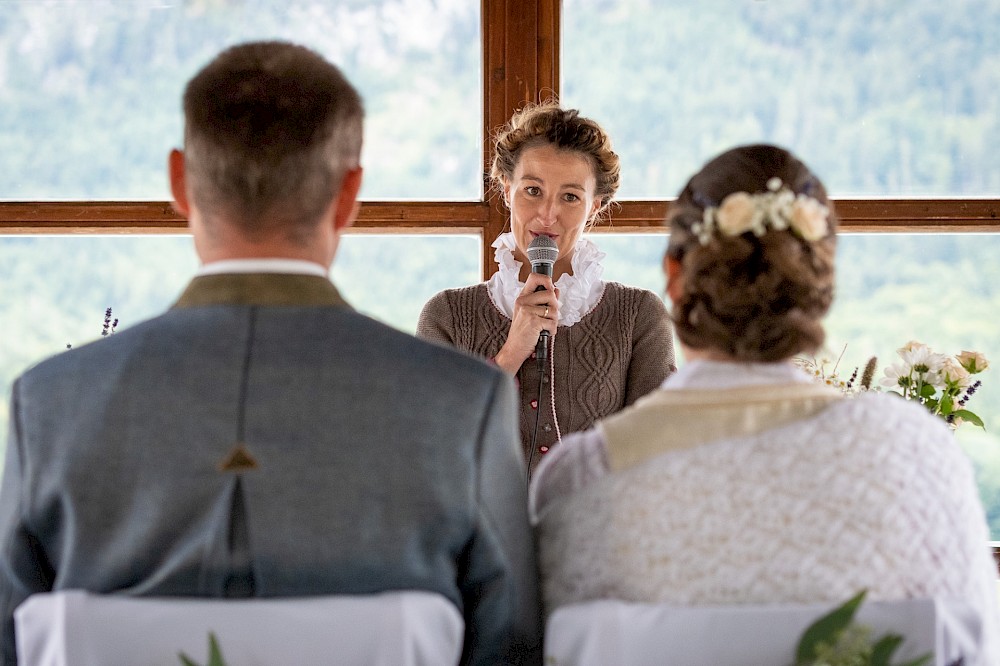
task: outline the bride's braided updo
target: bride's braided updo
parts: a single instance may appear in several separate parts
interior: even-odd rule
[[[821,320],[831,306],[834,290],[835,233],[837,222],[822,183],[805,165],[786,150],[767,144],[733,148],[710,161],[689,181],[668,213],[670,235],[667,256],[681,263],[682,289],[674,298],[672,316],[679,339],[690,348],[716,350],[738,360],[748,362],[773,362],[820,348],[825,336]],[[787,200],[819,221],[821,232],[807,226],[806,237],[770,212],[753,230],[738,226],[735,231],[706,224],[729,194],[742,193],[735,202],[747,210],[767,210],[771,195],[780,186]]]

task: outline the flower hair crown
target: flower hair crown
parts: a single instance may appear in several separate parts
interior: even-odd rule
[[[767,181],[767,191],[762,193],[735,192],[725,197],[719,206],[709,206],[705,207],[702,221],[692,225],[692,231],[703,245],[707,245],[716,233],[728,237],[736,237],[751,230],[756,236],[763,236],[769,228],[780,231],[790,229],[795,235],[809,242],[820,240],[828,234],[829,208],[814,198],[803,194],[796,195],[776,176]]]

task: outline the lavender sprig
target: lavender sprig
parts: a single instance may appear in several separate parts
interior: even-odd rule
[[[114,333],[114,329],[117,327],[118,321],[117,317],[112,324],[112,307],[108,307],[105,312],[103,328],[102,329],[101,335],[106,337],[109,333]]]

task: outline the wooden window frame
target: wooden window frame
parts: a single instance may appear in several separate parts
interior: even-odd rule
[[[483,109],[483,199],[471,202],[381,201],[363,202],[352,233],[477,234],[480,240],[484,280],[496,270],[491,242],[507,226],[507,211],[491,192],[488,174],[491,136],[519,106],[559,91],[560,0],[481,0]],[[0,202],[0,234],[186,234],[187,224],[165,201],[50,201]],[[885,199],[834,199],[844,232],[1000,232],[1000,198],[889,198]],[[669,200],[625,200],[610,211],[609,222],[594,229],[618,233],[664,233],[663,223]]]
[[[497,270],[490,242],[505,229],[508,217],[503,205],[492,195],[488,176],[491,135],[524,103],[559,93],[561,0],[481,0],[483,111],[483,199],[472,202],[397,201],[363,202],[351,233],[477,234],[480,240],[484,280]],[[0,202],[0,234],[187,234],[186,221],[174,212],[168,201],[22,202]],[[897,198],[833,199],[843,232],[966,233],[1000,233],[1000,198]],[[610,211],[609,222],[593,229],[618,233],[662,233],[669,200],[624,200]],[[994,555],[1000,565],[1000,545],[994,544]]]

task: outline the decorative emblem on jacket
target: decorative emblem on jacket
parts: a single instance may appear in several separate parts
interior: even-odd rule
[[[259,468],[258,462],[247,450],[244,443],[237,442],[232,449],[223,460],[219,464],[217,469],[221,472],[234,472],[238,473]]]

